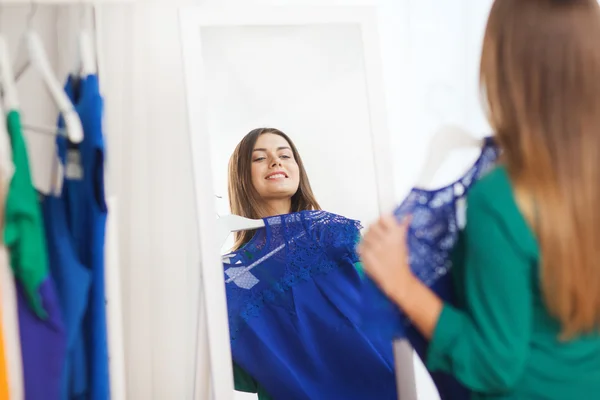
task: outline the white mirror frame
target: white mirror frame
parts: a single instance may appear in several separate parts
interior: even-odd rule
[[[282,26],[356,24],[361,28],[362,36],[365,75],[370,117],[370,132],[374,156],[379,213],[390,213],[395,206],[393,168],[388,126],[379,37],[377,26],[377,7],[370,6],[236,6],[220,8],[201,6],[180,8],[180,24],[187,98],[190,142],[193,161],[198,228],[201,253],[201,292],[202,299],[198,312],[194,393],[194,399],[203,400],[208,398],[230,400],[233,396],[233,377],[225,292],[219,244],[215,242],[216,221],[210,148],[210,139],[207,120],[207,100],[205,88],[201,30],[205,27]],[[413,364],[413,351],[406,340],[396,342],[394,347],[399,400],[417,400]]]

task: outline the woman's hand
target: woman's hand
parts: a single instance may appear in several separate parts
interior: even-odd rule
[[[414,276],[409,266],[408,259],[409,254],[406,240],[410,219],[407,219],[400,225],[393,216],[381,218],[369,228],[358,248],[362,261],[364,270],[391,300],[403,309],[405,313],[426,338],[431,339],[444,305],[440,298]]]
[[[385,216],[370,226],[363,238],[358,250],[365,271],[387,296],[399,302],[408,294],[416,279],[410,269],[408,262],[409,255],[406,238],[410,222],[409,218],[399,224],[394,216]]]

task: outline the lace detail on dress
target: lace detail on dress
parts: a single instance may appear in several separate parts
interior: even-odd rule
[[[360,224],[356,221],[323,211],[305,211],[297,213],[287,214],[264,219],[266,227],[259,230],[247,245],[235,252],[224,256],[224,269],[231,341],[235,340],[238,333],[249,320],[260,315],[261,309],[268,304],[274,304],[292,314],[295,313],[294,301],[289,289],[301,282],[310,280],[316,275],[326,273],[340,266],[339,261],[343,259],[358,259],[354,250],[359,234]]]
[[[412,215],[412,220],[408,236],[408,247],[410,251],[410,257],[409,262],[414,273],[425,284],[430,285],[442,276],[446,274],[451,267],[450,253],[456,244],[459,229],[456,211],[457,200],[465,197],[473,183],[489,172],[494,167],[500,151],[493,143],[492,138],[487,138],[480,157],[464,176],[452,184],[440,189],[431,191],[415,188],[395,211],[396,217],[401,220],[408,215]]]

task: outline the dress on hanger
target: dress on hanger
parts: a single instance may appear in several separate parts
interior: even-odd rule
[[[59,157],[64,166],[65,176],[63,186],[62,199],[66,205],[66,219],[78,261],[90,271],[91,280],[88,304],[83,321],[85,353],[81,353],[81,344],[75,341],[74,368],[83,363],[87,365],[88,384],[81,375],[77,380],[80,391],[87,385],[87,400],[105,400],[110,398],[104,272],[104,241],[107,212],[104,188],[104,141],[102,129],[103,100],[100,93],[97,75],[89,75],[81,78],[70,76],[67,81],[65,91],[75,106],[82,123],[84,134],[83,142],[77,144],[71,143],[64,137],[57,137],[57,145]],[[73,294],[82,302],[83,293]],[[77,323],[78,314],[70,322]],[[58,126],[64,126],[64,121],[60,120]],[[72,310],[76,315],[81,310]]]
[[[66,341],[60,309],[53,281],[48,272],[46,247],[41,214],[39,207],[37,194],[32,184],[26,147],[22,132],[19,113],[12,109],[7,116],[8,126],[13,152],[13,161],[16,168],[10,186],[6,205],[5,240],[10,253],[11,265],[17,279],[17,297],[25,392],[27,400],[58,400],[60,396],[60,379],[66,352]],[[32,283],[36,281],[41,278],[40,284],[34,289]],[[27,279],[22,279],[24,273],[29,275]]]
[[[358,222],[323,211],[304,211],[264,219],[265,224],[244,247],[224,257],[224,266],[232,355],[236,365],[258,382],[271,397],[278,399],[397,399],[392,348],[390,341],[373,339],[359,329],[362,280],[354,266],[358,259],[355,248],[360,236]]]
[[[489,172],[496,164],[500,151],[491,137],[487,137],[484,142],[480,156],[466,174],[455,182],[443,188],[435,190],[413,189],[394,213],[399,221],[411,214],[412,218],[408,233],[409,263],[415,276],[431,288],[444,302],[455,304],[458,294],[454,292],[453,278],[451,272],[453,252],[458,240],[460,230],[464,227],[464,200],[467,193],[474,183]],[[429,343],[410,322],[396,305],[387,298],[367,276],[365,286],[363,313],[363,325],[371,333],[383,338],[407,338],[421,359],[425,361]],[[442,400],[469,399],[470,393],[452,377],[444,373],[432,372],[431,375]]]
[[[41,202],[47,239],[50,271],[55,282],[65,324],[67,343],[67,359],[63,370],[61,394],[63,399],[83,398],[87,395],[88,381],[87,377],[88,369],[86,364],[83,320],[88,304],[91,275],[90,270],[81,263],[73,246],[74,240],[68,227],[66,211],[66,204],[63,198],[50,195],[44,197]]]
[[[6,223],[4,231],[4,241],[11,250],[16,246],[27,251],[10,251],[10,264],[32,310],[40,317],[47,317],[46,311],[42,304],[39,288],[48,275],[47,262],[45,255],[45,246],[39,237],[43,237],[38,204],[34,202],[37,198],[32,184],[28,157],[21,129],[20,118],[18,112],[14,110],[10,110],[7,116],[8,127],[16,170],[12,177],[6,201],[5,212]]]

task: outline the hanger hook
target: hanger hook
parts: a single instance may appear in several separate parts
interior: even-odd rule
[[[33,23],[33,19],[36,13],[37,9],[37,3],[32,0],[30,4],[30,8],[29,12],[27,16],[27,25],[28,29],[32,29]]]

